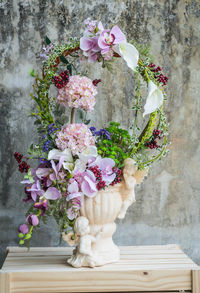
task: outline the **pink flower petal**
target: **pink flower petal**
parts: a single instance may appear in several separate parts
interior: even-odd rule
[[[110,34],[115,36],[113,37],[115,38],[113,44],[119,44],[123,42],[126,42],[126,36],[124,34],[116,24],[112,29],[111,28]]]
[[[46,176],[50,173],[50,168],[39,168],[36,170],[36,174],[39,179],[41,179]]]
[[[114,180],[116,176],[116,174],[114,173],[111,175],[104,175],[102,176],[102,180],[105,181],[107,186],[111,184]]]
[[[61,195],[59,190],[57,188],[53,187],[49,187],[45,193],[44,192],[44,197],[47,199],[54,200],[58,199]]]
[[[77,193],[79,190],[78,183],[75,181],[69,185],[67,190],[68,190],[69,193]]]
[[[79,198],[84,194],[82,192],[78,192],[76,193],[72,193],[68,194],[67,198],[67,202],[68,201],[75,198]]]

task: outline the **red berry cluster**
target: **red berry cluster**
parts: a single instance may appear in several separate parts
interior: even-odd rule
[[[153,132],[153,136],[151,140],[152,141],[147,142],[146,145],[147,147],[151,149],[155,149],[156,147],[156,150],[159,146],[157,143],[156,139],[159,138],[157,139],[161,139],[162,137],[162,131],[161,131],[157,129],[156,128]]]
[[[163,85],[166,85],[168,81],[168,77],[163,75],[162,73],[158,74],[158,72],[162,71],[162,68],[160,66],[156,67],[156,65],[152,63],[147,66],[149,67],[151,71],[155,73],[154,76],[158,81],[159,83],[163,83]]]
[[[54,76],[52,79],[52,81],[58,89],[60,89],[64,87],[67,83],[69,79],[69,72],[70,71],[66,70],[62,72],[61,73],[59,76]]]
[[[116,172],[116,176],[114,180],[111,184],[112,186],[116,184],[121,182],[122,181],[122,177],[121,179],[123,172],[122,170],[115,167],[114,166],[113,171],[115,174]]]
[[[103,80],[100,79],[97,79],[93,80],[93,85],[95,86],[99,85],[97,84]]]
[[[100,169],[99,170],[98,166],[93,166],[95,167],[89,167],[88,170],[90,170],[95,175],[96,179],[97,185],[96,185],[98,190],[103,189],[106,185],[105,181],[102,180],[102,173]]]
[[[23,157],[23,155],[17,152],[15,152],[14,155],[15,158],[18,163],[21,163],[21,161]]]
[[[31,166],[26,163],[28,162],[22,161],[23,155],[19,154],[21,153],[15,152],[14,155],[15,158],[19,165],[18,164],[19,170],[22,174],[24,172],[28,173],[28,171],[30,167]]]

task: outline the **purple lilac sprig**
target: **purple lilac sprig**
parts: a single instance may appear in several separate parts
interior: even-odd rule
[[[49,45],[45,47],[44,45],[43,48],[43,53],[39,54],[41,55],[39,56],[45,60],[48,60],[49,59],[48,54],[51,54],[53,49],[54,49],[54,46],[51,42]]]
[[[105,129],[101,129],[97,131],[95,127],[90,127],[90,131],[92,132],[93,136],[105,137],[106,139],[111,140],[111,133]]]

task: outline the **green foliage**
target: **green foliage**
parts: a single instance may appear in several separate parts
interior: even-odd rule
[[[103,136],[98,138],[97,143],[98,153],[103,157],[107,157],[111,158],[115,161],[116,165],[116,167],[120,168],[124,165],[124,161],[129,155],[129,147],[131,143],[131,137],[127,130],[120,128],[120,123],[112,122],[110,122],[109,127],[105,129],[112,135],[110,135],[111,139],[110,140]]]
[[[150,63],[153,62],[154,58],[151,53],[151,51],[150,53],[151,48],[149,44],[147,45],[142,44],[138,44],[136,41],[132,40],[128,42],[135,46],[139,53],[141,59],[148,59],[149,64]]]

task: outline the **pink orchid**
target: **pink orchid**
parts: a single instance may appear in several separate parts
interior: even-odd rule
[[[84,195],[88,196],[89,197],[94,197],[96,194],[98,190],[97,191],[96,182],[96,178],[92,172],[88,170],[87,170],[83,173],[83,177],[81,185],[81,189]]]
[[[94,62],[97,61],[98,57],[98,55],[97,53],[101,50],[98,45],[98,37],[96,36],[90,37],[86,36],[82,36],[80,40],[80,49],[84,52],[84,56],[88,57],[88,61],[90,62]]]
[[[79,212],[80,208],[77,206],[73,206],[67,209],[67,215],[70,221],[71,220],[72,220],[76,218]]]
[[[98,41],[98,45],[101,49],[101,54],[103,55],[109,52],[109,51],[113,49],[111,48],[113,45],[117,45],[121,43],[126,42],[126,38],[124,34],[116,24],[111,30],[104,30],[100,35]]]
[[[81,196],[79,197],[77,197],[72,200],[72,205],[67,211],[68,217],[71,221],[72,220],[77,216],[82,205],[82,203],[83,197]]]
[[[30,192],[31,194],[31,198],[34,200],[32,201],[36,201],[38,196],[42,196],[44,192],[41,188],[40,183],[40,181],[39,180],[35,180],[37,181],[33,183],[33,184],[26,187],[27,192]]]
[[[61,194],[59,190],[55,187],[49,187],[43,195],[46,199],[52,200],[56,200],[61,197]]]
[[[102,180],[105,181],[106,185],[108,185],[112,183],[116,176],[117,175],[113,172],[113,168],[115,165],[115,161],[113,159],[109,158],[99,158],[97,162],[97,166],[99,167],[102,172]]]
[[[49,187],[52,183],[52,180],[49,179],[49,175],[51,171],[51,168],[38,168],[36,171],[36,173],[37,177],[41,180],[43,180],[43,183],[45,187]]]
[[[57,166],[53,160],[51,160],[52,170],[53,168],[53,174],[52,172],[49,176],[50,180],[54,181],[55,180],[58,178],[60,169],[61,169],[63,161],[62,163],[62,159],[60,159],[59,164],[58,162]]]
[[[76,180],[74,180],[68,187],[67,191],[69,192],[69,193],[67,197],[67,201],[68,201],[75,198],[82,196],[84,194],[81,192],[79,192],[79,186]]]

